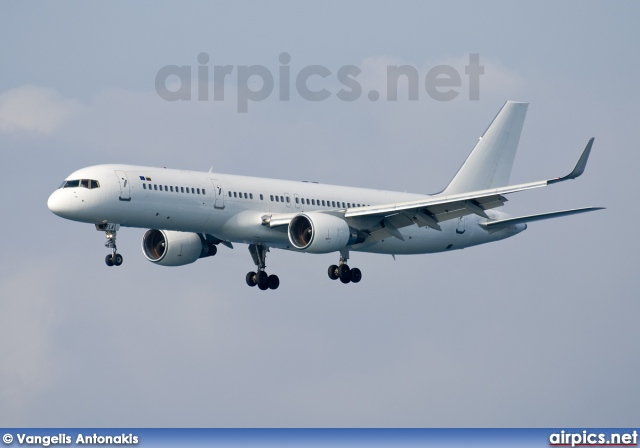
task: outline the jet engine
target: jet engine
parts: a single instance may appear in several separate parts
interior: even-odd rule
[[[310,212],[296,215],[291,221],[288,228],[288,236],[291,243],[295,248],[305,252],[314,253],[328,253],[337,251],[344,248],[348,245],[357,244],[363,242],[366,238],[366,234],[350,227],[344,219],[325,213]]]
[[[195,262],[197,259],[215,255],[217,251],[216,246],[208,242],[201,235],[194,233],[151,229],[146,232],[142,239],[142,249],[143,253],[148,260],[154,263],[164,266],[181,266]]]

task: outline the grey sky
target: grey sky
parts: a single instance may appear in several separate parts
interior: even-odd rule
[[[638,2],[383,2],[276,2],[187,2],[55,3],[5,2],[0,4],[0,147],[3,169],[3,249],[0,255],[0,426],[637,426],[640,413],[636,275],[640,245],[635,229],[639,216],[636,206],[639,49]],[[280,275],[281,288],[265,294],[244,285],[244,274],[254,267],[245,245],[220,249],[217,256],[180,268],[162,268],[147,262],[139,250],[143,229],[123,229],[117,241],[126,263],[119,269],[104,266],[104,237],[91,226],[62,220],[46,210],[46,198],[72,170],[100,163],[128,163],[223,172],[427,193],[445,186],[506,99],[531,102],[511,180],[515,184],[569,173],[589,137],[597,137],[586,174],[577,181],[510,196],[505,212],[516,215],[594,205],[608,207],[605,211],[531,224],[526,232],[505,241],[444,254],[398,257],[354,253],[349,263],[363,270],[363,282],[345,286],[328,280],[325,269],[339,258],[272,251],[267,258],[268,271]],[[165,102],[153,91],[156,72],[168,64],[196,66],[199,52],[210,54],[210,65],[264,65],[277,74],[280,52],[290,53],[292,74],[313,63],[335,71],[348,63],[362,68],[363,96],[357,101],[306,102],[293,95],[290,102],[278,102],[276,94],[239,115],[232,94],[223,102]],[[407,101],[403,89],[397,102],[367,100],[366,91],[378,86],[386,65],[413,64],[423,78],[434,65],[450,64],[464,74],[460,97],[450,102],[436,102],[421,88],[419,101]],[[480,81],[480,101],[468,101],[464,69],[469,53],[479,53],[485,72]],[[316,85],[338,91],[336,77]]]

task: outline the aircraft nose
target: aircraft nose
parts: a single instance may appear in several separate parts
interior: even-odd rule
[[[59,216],[63,217],[71,211],[71,197],[62,190],[57,190],[52,193],[48,199],[47,205],[50,211]]]

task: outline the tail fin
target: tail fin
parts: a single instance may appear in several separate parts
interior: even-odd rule
[[[508,185],[509,180],[524,120],[529,103],[507,101],[498,113],[473,150],[448,186],[441,194],[449,195],[500,187]]]

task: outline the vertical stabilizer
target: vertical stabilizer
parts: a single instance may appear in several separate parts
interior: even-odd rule
[[[527,109],[529,103],[507,101],[498,113],[473,150],[448,186],[441,194],[446,195],[456,194],[499,187],[508,185],[509,180]]]

